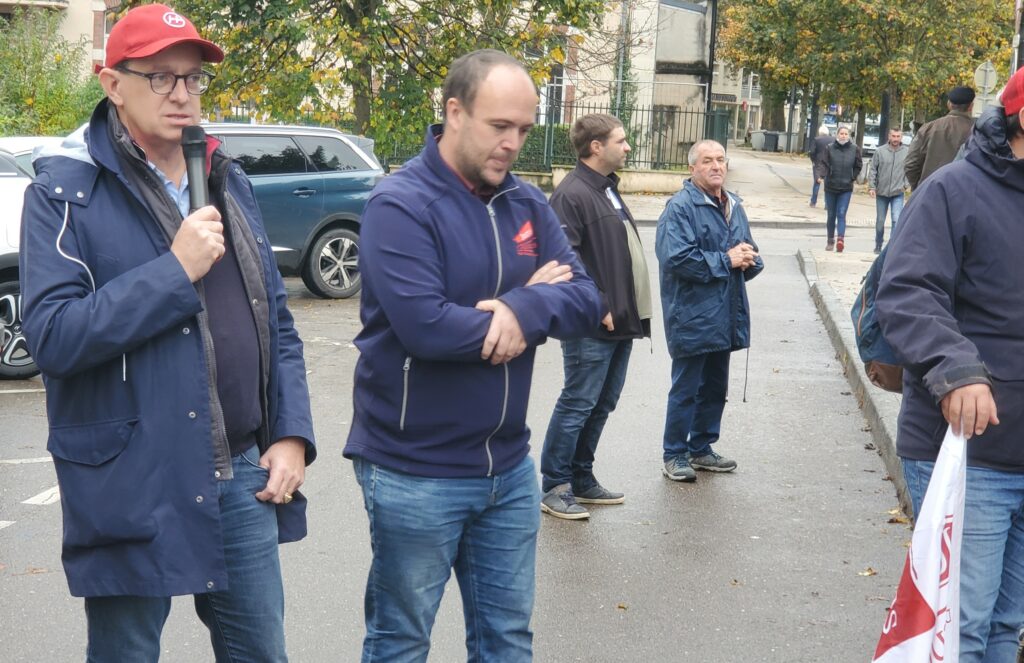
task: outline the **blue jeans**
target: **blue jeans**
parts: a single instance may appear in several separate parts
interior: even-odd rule
[[[541,457],[542,489],[546,492],[561,484],[571,483],[574,493],[582,493],[598,484],[593,474],[593,466],[597,444],[609,415],[615,408],[624,384],[633,342],[629,340],[617,341],[586,338],[562,342],[565,383],[550,420]]]
[[[813,180],[811,196],[809,201],[811,206],[816,206],[819,192],[821,184],[816,177]]]
[[[275,505],[256,500],[254,495],[266,486],[269,471],[258,466],[259,450],[254,446],[248,451],[232,458],[234,479],[218,482],[223,542],[229,589],[194,595],[195,611],[209,630],[216,662],[239,661],[286,662],[284,634],[284,597],[278,551],[278,533]],[[159,660],[161,631],[171,608],[171,597],[114,596],[85,598],[88,627],[87,663],[150,663]]]
[[[961,566],[960,601],[960,663],[1004,663],[1014,661],[1018,645],[1018,631],[1024,623],[1024,474],[1002,472],[986,468],[969,466],[967,470]],[[919,511],[934,466],[932,462],[902,459],[903,469],[915,512]],[[984,444],[984,438],[976,438],[967,444]]]
[[[838,236],[845,236],[846,220],[846,215],[852,196],[852,191],[842,192],[829,191],[826,187],[825,192],[825,196],[827,211],[827,236],[830,241],[835,237],[838,223]]]
[[[891,209],[891,217],[892,231],[894,232],[895,228],[904,205],[904,197],[902,193],[895,196],[886,196],[876,195],[875,247],[879,249],[883,246],[885,223],[887,211]]]
[[[721,420],[727,398],[730,351],[721,351],[672,360],[672,384],[669,393],[663,444],[663,461],[677,457],[696,457],[709,453],[712,445],[719,439]]]
[[[499,476],[475,478],[429,478],[402,473],[356,458],[353,463],[368,515],[373,556],[364,599],[367,634],[363,645],[362,662],[403,663],[426,660],[430,647],[430,632],[453,567],[463,599],[468,662],[526,662],[532,660],[532,633],[529,626],[534,600],[536,544],[540,518],[540,497],[533,460],[529,456]]]

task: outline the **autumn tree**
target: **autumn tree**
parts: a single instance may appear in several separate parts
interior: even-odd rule
[[[103,93],[95,78],[84,75],[88,52],[85,41],[69,42],[60,35],[61,15],[44,10],[25,10],[16,8],[9,21],[0,20],[0,99],[0,135],[57,135],[69,133],[86,120]]]
[[[795,85],[848,107],[877,112],[882,93],[888,91],[898,106],[903,103],[930,114],[944,112],[938,102],[942,93],[958,84],[970,84],[975,66],[990,58],[1005,75],[1009,57],[1009,41],[1012,36],[1012,12],[1005,0],[975,0],[967,12],[960,0],[726,0],[721,35],[723,57],[738,65],[758,71],[769,88]]]
[[[447,64],[460,55],[478,48],[498,48],[528,63],[536,81],[544,81],[552,63],[563,59],[567,27],[585,32],[594,28],[605,4],[597,0],[262,0],[181,0],[174,6],[192,19],[205,35],[223,47],[227,55],[211,91],[213,106],[226,114],[236,104],[253,104],[267,118],[293,121],[308,118],[334,125],[350,120],[354,130],[374,136],[383,149],[396,143],[418,141],[424,126],[435,118],[436,92],[447,73]],[[134,0],[125,5],[142,4]]]

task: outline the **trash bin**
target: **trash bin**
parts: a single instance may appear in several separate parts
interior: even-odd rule
[[[764,140],[763,151],[770,152],[774,152],[778,151],[779,132],[766,131],[764,135]]]
[[[722,109],[717,109],[712,111],[708,116],[708,121],[706,125],[705,137],[717,141],[727,149],[730,117],[729,111]]]
[[[764,151],[764,136],[765,132],[762,130],[756,130],[751,132],[751,146],[754,151]]]

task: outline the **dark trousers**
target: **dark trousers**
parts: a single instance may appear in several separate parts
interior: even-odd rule
[[[721,421],[727,397],[729,366],[731,352],[727,350],[672,360],[672,384],[669,393],[663,444],[665,461],[680,456],[691,458],[710,453],[712,444],[719,439]]]

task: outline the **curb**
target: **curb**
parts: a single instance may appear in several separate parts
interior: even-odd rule
[[[876,450],[881,457],[895,489],[900,506],[906,514],[913,515],[912,507],[895,444],[897,423],[900,406],[900,396],[884,391],[873,385],[867,377],[858,355],[852,321],[831,285],[818,279],[815,262],[801,250],[796,255],[798,264],[808,283],[810,296],[814,302],[835,350],[845,376],[870,428]]]

